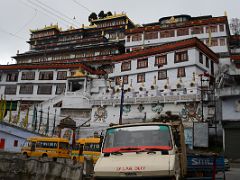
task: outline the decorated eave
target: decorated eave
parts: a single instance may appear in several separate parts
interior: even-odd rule
[[[0,71],[7,71],[26,70],[43,69],[66,69],[71,68],[78,69],[76,68],[82,69],[90,73],[90,74],[97,75],[102,75],[106,73],[102,70],[96,70],[83,64],[77,63],[73,64],[75,63],[69,64],[71,63],[47,63],[45,64],[27,64],[21,65],[17,64],[11,65],[0,65]]]
[[[205,19],[201,19],[185,21],[186,22],[179,22],[167,24],[167,26],[158,24],[159,25],[152,25],[143,27],[139,27],[134,29],[130,29],[126,30],[125,34],[128,35],[128,34],[132,34],[146,32],[160,30],[164,30],[180,28],[196,26],[207,25],[209,25],[221,23],[228,23],[227,18],[226,16],[222,16],[220,17],[216,17]]]
[[[53,30],[60,31],[59,27],[57,26],[59,25],[49,25],[51,26],[46,26],[43,28],[42,29],[30,30],[31,33],[35,33],[49,30]]]
[[[174,51],[187,48],[196,47],[210,58],[216,63],[220,62],[218,60],[219,58],[217,54],[216,54],[201,41],[197,38],[191,38],[189,39],[183,40],[169,43],[157,46],[152,47],[145,49],[140,50],[142,51],[135,51],[112,57],[112,61],[116,61],[114,62],[128,60],[132,59],[145,57],[158,54],[165,53],[172,51]]]

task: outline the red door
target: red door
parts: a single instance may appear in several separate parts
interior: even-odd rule
[[[4,149],[5,145],[5,139],[0,139],[0,149]]]

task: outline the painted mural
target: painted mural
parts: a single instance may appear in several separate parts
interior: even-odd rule
[[[106,107],[102,106],[99,106],[95,112],[94,115],[94,121],[102,122],[106,122],[105,121],[107,117],[107,112]]]

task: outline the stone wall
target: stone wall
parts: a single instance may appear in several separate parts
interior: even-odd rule
[[[54,179],[63,180],[82,180],[82,166],[79,164],[73,164],[72,160],[66,160],[66,159],[54,161],[52,159],[42,160],[44,159],[28,158],[23,158],[19,156],[13,155],[2,155],[1,153],[0,158],[0,179],[3,180],[56,180]]]

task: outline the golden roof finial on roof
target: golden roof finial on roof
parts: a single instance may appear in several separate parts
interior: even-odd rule
[[[227,16],[227,11],[224,11],[224,16]]]

